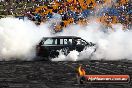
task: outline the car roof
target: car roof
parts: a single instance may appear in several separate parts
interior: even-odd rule
[[[50,37],[42,37],[45,38],[80,38],[82,37],[72,36],[54,36]]]

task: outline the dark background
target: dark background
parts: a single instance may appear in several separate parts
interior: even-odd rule
[[[126,74],[130,75],[131,78],[132,76],[132,62],[120,61],[88,61],[70,62],[59,62],[41,61],[1,61],[0,64],[0,88],[132,88],[132,82],[126,83],[126,84],[121,83],[115,84],[117,83],[109,84],[104,84],[106,83],[98,84],[97,83],[95,84],[89,83],[81,85],[77,83],[77,79],[76,76],[77,72],[77,68],[81,65],[85,70],[87,74]]]

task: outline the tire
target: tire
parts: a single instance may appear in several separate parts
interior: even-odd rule
[[[59,52],[55,51],[51,51],[49,55],[49,58],[54,58],[58,56],[59,54]]]

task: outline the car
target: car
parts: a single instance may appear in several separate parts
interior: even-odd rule
[[[47,58],[51,57],[54,58],[58,56],[59,54],[60,49],[66,56],[70,51],[71,51],[75,50],[79,52],[83,51],[85,48],[86,47],[94,46],[95,44],[91,42],[88,42],[81,38],[82,37],[70,36],[56,36],[54,37],[43,37],[39,44],[37,45],[36,50],[36,55],[40,57],[49,57]]]

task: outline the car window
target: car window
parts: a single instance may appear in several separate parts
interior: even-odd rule
[[[72,39],[69,39],[69,44],[72,44]]]
[[[87,44],[84,40],[80,39],[76,39],[75,41],[76,45],[86,45]]]
[[[68,43],[67,44],[67,39],[64,39],[64,44],[67,45]]]
[[[54,39],[53,44],[57,45],[57,39]]]
[[[55,39],[49,38],[50,39],[46,39],[44,42],[44,45],[57,45],[57,39]]]
[[[71,45],[72,43],[72,39],[64,39],[64,44],[67,45]]]
[[[63,45],[63,39],[60,39],[60,45]]]

